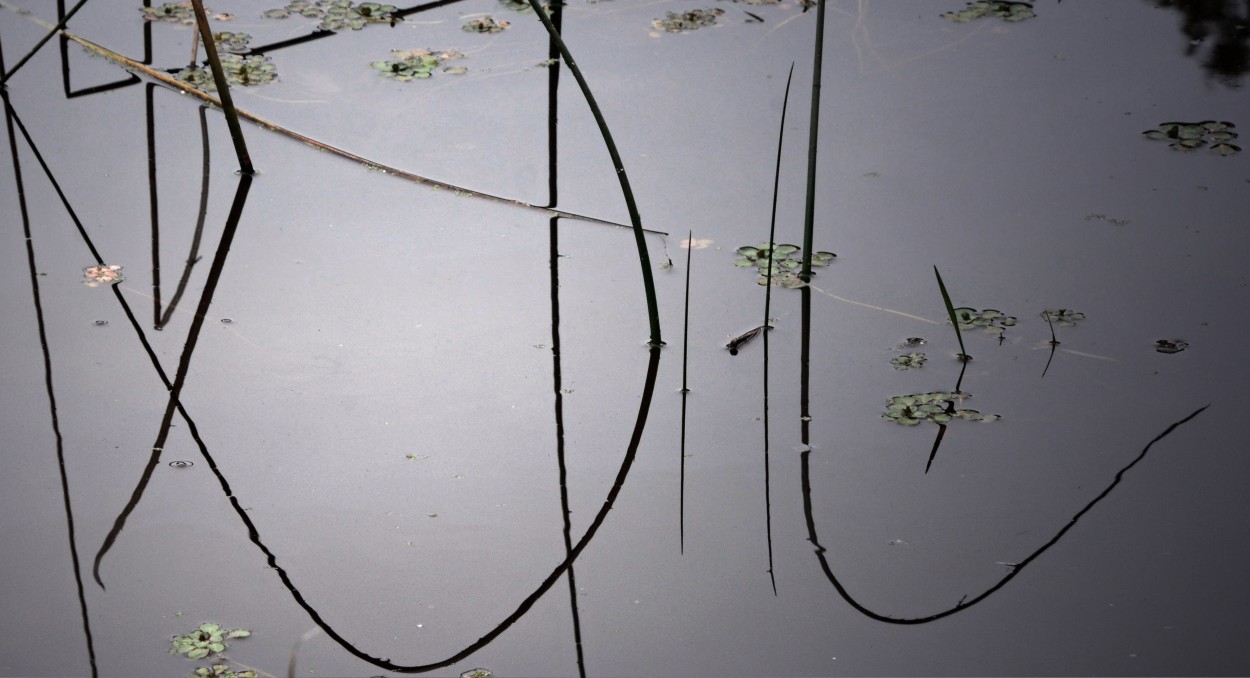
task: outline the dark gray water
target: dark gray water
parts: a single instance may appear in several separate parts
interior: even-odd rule
[[[630,231],[414,183],[382,167],[615,223],[630,221],[616,176],[590,112],[565,64],[545,68],[549,38],[536,18],[484,0],[413,10],[402,21],[283,46],[313,33],[316,19],[260,19],[261,6],[219,1],[214,29],[244,32],[274,60],[278,81],[232,91],[240,109],[358,157],[353,161],[244,122],[255,179],[241,179],[223,115],[147,78],[100,92],[91,88],[129,78],[118,66],[54,39],[5,84],[11,113],[0,199],[0,459],[0,610],[0,676],[185,675],[212,662],[169,655],[170,639],[208,622],[250,630],[217,663],[283,676],[299,639],[297,676],[390,675],[414,666],[445,676],[483,666],[498,675],[1245,675],[1250,596],[1239,574],[1248,552],[1241,417],[1250,404],[1239,358],[1246,331],[1250,155],[1178,152],[1141,134],[1169,121],[1250,123],[1231,45],[1245,47],[1247,17],[1212,17],[1214,3],[1037,3],[1033,20],[947,22],[934,2],[830,2],[825,25],[814,248],[838,253],[804,290],[773,288],[770,331],[730,356],[725,343],[766,320],[754,268],[734,266],[736,248],[767,241],[785,74],[796,62],[783,148],[776,241],[802,243],[815,13],[794,4],[574,2],[562,10],[563,32],[611,127],[642,215],[652,262],[665,348],[649,353],[647,306]],[[191,53],[191,27],[143,21],[135,8],[91,2],[68,24],[72,33],[161,70],[181,68]],[[964,407],[1001,420],[901,426],[883,418],[890,397],[957,389]],[[402,83],[382,78],[368,64],[416,48],[462,51],[467,72]],[[939,267],[954,304],[1017,317],[1001,337],[965,328],[966,370],[932,268]],[[0,43],[9,70],[46,30],[3,8]],[[718,26],[676,35],[651,27],[665,12],[723,8]],[[460,25],[486,13],[513,23],[499,34],[468,34]],[[124,281],[86,287],[84,267],[121,264]],[[1075,326],[1048,327],[1045,309],[1085,313]],[[894,370],[891,358],[923,351],[923,368]],[[1184,340],[1184,352],[1157,353],[1157,340]],[[56,8],[18,3],[52,22]],[[689,253],[689,332],[683,328]]]

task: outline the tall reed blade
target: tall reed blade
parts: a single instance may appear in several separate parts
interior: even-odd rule
[[[958,319],[956,316],[950,297],[938,270],[934,265],[934,270],[942,297],[949,317],[953,325],[961,351],[960,359],[966,362],[971,359],[966,350],[963,342]]]
[[[624,167],[605,120],[584,77],[559,33],[537,0],[529,0],[530,5],[556,44],[565,62],[587,101],[606,145],[618,177],[628,209],[634,232],[639,260],[641,266],[651,332],[650,345],[657,347],[664,344],[661,338],[657,299],[651,269],[650,259],[644,238],[641,220]]]
[[[810,123],[805,215],[801,278],[805,282],[811,282],[811,258],[813,250],[813,241],[816,183],[816,166],[819,120],[821,78],[825,8],[825,0],[818,0],[817,10]]]

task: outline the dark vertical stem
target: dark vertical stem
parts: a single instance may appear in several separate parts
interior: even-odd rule
[[[805,446],[810,446],[810,424],[811,418],[809,410],[809,380],[811,313],[811,303],[810,288],[806,286],[800,288],[801,314],[801,344],[800,403],[801,443]]]
[[[207,20],[202,0],[192,0],[200,36],[207,55],[238,159],[241,173],[250,175],[255,173],[246,146],[238,116],[216,48],[214,39]]]
[[[196,223],[189,252],[180,278],[174,292],[159,319],[157,329],[163,328],[169,321],[176,309],[189,281],[193,266],[200,260],[198,252],[206,219],[209,198],[211,159],[206,113],[207,107],[202,105],[199,110],[202,152],[202,172],[200,200]]]
[[[79,10],[88,0],[80,0],[68,13],[64,14],[57,24],[10,70],[6,72],[0,69],[4,76],[0,78],[0,86],[2,86],[19,70],[53,37],[66,27],[67,23]]]
[[[650,325],[650,344],[657,347],[662,345],[658,307],[649,254],[647,250],[639,212],[620,156],[607,125],[586,81],[555,26],[537,0],[529,0],[531,6],[557,46],[565,62],[585,97],[605,142],[618,177],[630,216],[643,279]]]
[[[689,390],[688,383],[689,311],[692,252],[694,248],[693,234],[691,229],[688,234],[683,319],[683,344],[681,430],[680,450],[679,505],[679,544],[680,552],[684,554],[684,512],[685,480],[686,437],[687,403]]]
[[[154,328],[158,330],[162,329],[161,316],[160,251],[158,172],[155,126],[154,95],[156,85],[149,83],[145,87],[145,105],[147,138],[150,227]]]
[[[825,10],[825,0],[818,0],[816,26],[810,123],[805,217],[801,277],[804,282],[811,282],[811,257],[813,249],[813,241],[816,183],[816,167],[819,121],[822,60]]]

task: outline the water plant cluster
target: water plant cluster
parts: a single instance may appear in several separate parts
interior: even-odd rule
[[[213,664],[212,666],[206,667],[199,667],[191,674],[197,678],[257,678],[258,674],[255,670],[251,669],[235,672],[229,664]]]
[[[283,19],[296,15],[311,18],[321,18],[318,29],[330,31],[337,31],[345,29],[362,30],[367,23],[390,22],[397,20],[391,16],[398,8],[394,5],[371,2],[364,2],[357,5],[348,0],[294,0],[284,7],[265,11],[261,14],[264,18]]]
[[[462,29],[467,32],[484,33],[498,33],[510,27],[510,22],[503,20],[495,20],[491,15],[472,19],[463,24]]]
[[[1187,341],[1180,339],[1162,339],[1156,341],[1156,351],[1165,354],[1174,354],[1185,350],[1189,346]]]
[[[710,9],[696,9],[683,12],[667,12],[664,19],[653,19],[652,23],[655,28],[673,33],[678,33],[692,31],[704,27],[716,25],[718,17],[724,14],[724,10],[717,8]]]
[[[1060,327],[1074,327],[1077,323],[1085,318],[1086,314],[1068,309],[1048,310],[1041,311],[1040,317]]]
[[[178,2],[168,2],[156,7],[143,7],[139,8],[145,20],[188,25],[194,25],[196,21],[192,3],[188,0]]]
[[[971,396],[966,393],[955,393],[938,391],[925,393],[891,397],[886,403],[886,411],[881,418],[903,426],[914,426],[926,421],[942,424],[958,419],[971,421],[990,422],[998,419],[999,415],[984,415],[973,409],[958,408],[956,404]]]
[[[214,41],[220,51],[235,53],[244,53],[249,51],[249,43],[252,37],[248,34],[239,32],[228,32],[225,31],[213,34]]]
[[[228,631],[218,624],[209,622],[201,624],[198,628],[188,633],[172,637],[171,642],[173,646],[169,651],[170,654],[184,654],[189,659],[200,659],[212,654],[218,654],[225,651],[228,646],[225,639],[237,639],[249,637],[251,632],[245,629],[234,629]]]
[[[798,288],[806,285],[798,275],[802,265],[800,247],[792,244],[763,243],[759,245],[738,247],[736,253],[739,258],[734,262],[737,267],[756,267],[760,275],[757,282],[761,285],[768,285],[771,253],[771,271],[773,284],[789,288]],[[812,267],[827,267],[837,255],[831,252],[821,251],[812,253]]]
[[[981,311],[968,307],[954,308],[954,315],[958,321],[960,330],[979,328],[991,334],[1002,336],[1006,329],[1015,325],[1019,319],[1013,316],[1008,316],[1000,311],[992,309],[986,309]]]
[[[1199,122],[1162,122],[1157,129],[1148,130],[1141,133],[1149,139],[1161,141],[1168,141],[1171,148],[1179,152],[1190,152],[1209,145],[1210,152],[1226,157],[1240,152],[1241,148],[1229,142],[1238,138],[1238,133],[1231,131],[1235,126],[1232,122],[1208,120]]]
[[[942,13],[941,17],[954,22],[965,23],[984,17],[997,17],[1007,22],[1018,22],[1036,17],[1032,4],[1024,2],[1015,2],[1000,0],[977,0],[967,3],[965,10]]]
[[[124,266],[118,265],[99,265],[85,268],[83,270],[84,277],[83,284],[89,287],[96,287],[102,284],[111,284],[123,281],[124,277],[121,272]]]
[[[915,352],[897,356],[890,361],[896,370],[904,370],[923,367],[923,364],[927,361],[927,356],[923,353]]]
[[[401,81],[430,78],[435,69],[443,65],[446,61],[464,58],[462,53],[450,50],[438,51],[427,49],[416,49],[405,51],[392,51],[394,59],[374,61],[371,65],[383,77]],[[468,69],[462,66],[443,66],[443,72],[454,75],[464,74]]]
[[[276,69],[270,57],[259,54],[246,56],[230,53],[220,54],[220,60],[227,82],[232,85],[251,86],[269,83],[277,78]],[[216,90],[216,85],[209,66],[193,67],[184,68],[174,76],[178,79],[201,91],[211,92]]]

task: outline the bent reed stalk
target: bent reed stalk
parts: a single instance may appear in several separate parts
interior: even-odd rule
[[[623,164],[607,125],[586,81],[561,36],[537,0],[529,0],[530,5],[557,46],[564,61],[573,75],[589,106],[603,138],[617,173],[634,231],[639,260],[641,266],[651,332],[650,344],[654,347],[662,346],[658,308],[649,255],[646,247],[641,220]]]

